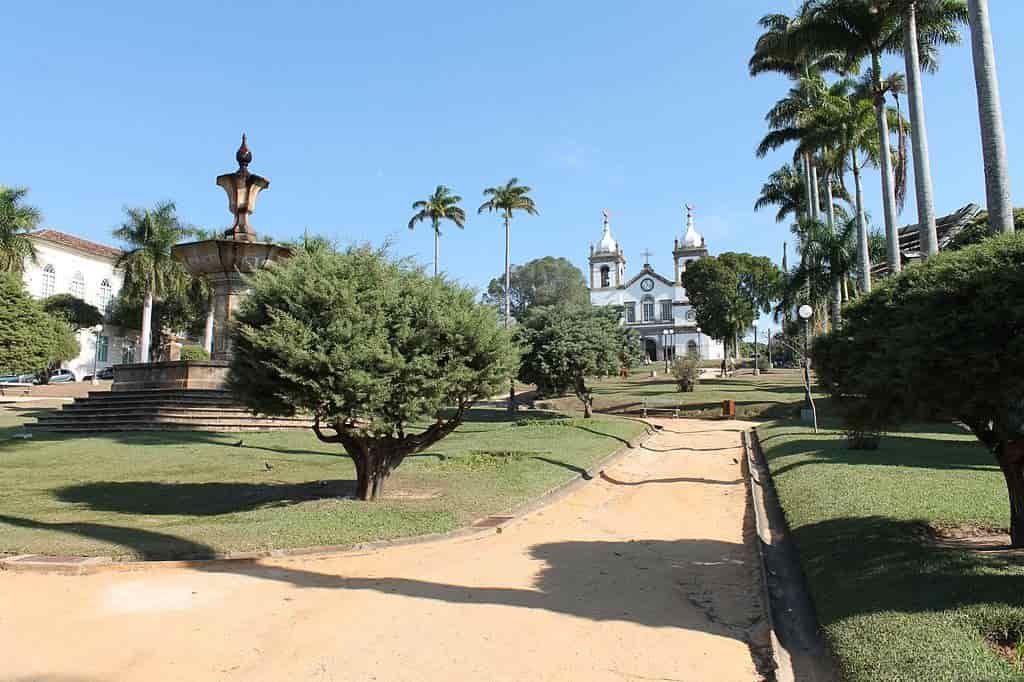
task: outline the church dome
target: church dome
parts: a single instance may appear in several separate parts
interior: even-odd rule
[[[619,247],[611,232],[607,212],[605,212],[604,217],[603,232],[602,237],[595,249],[595,253],[615,253],[619,251]]]
[[[704,246],[704,239],[702,235],[695,230],[694,226],[693,207],[687,205],[687,224],[686,231],[682,240],[682,246],[686,248],[698,248]]]

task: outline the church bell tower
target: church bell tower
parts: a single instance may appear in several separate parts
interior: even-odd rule
[[[708,255],[704,237],[694,229],[694,207],[688,204],[686,205],[687,215],[686,230],[681,241],[677,238],[674,245],[673,253],[675,265],[675,281],[681,284],[681,276],[691,262]]]
[[[611,234],[609,220],[609,211],[603,210],[603,236],[597,245],[591,244],[589,260],[590,268],[590,286],[591,290],[615,288],[621,286],[625,280],[625,257],[617,242]]]

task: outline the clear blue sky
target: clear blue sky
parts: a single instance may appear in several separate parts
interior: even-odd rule
[[[252,221],[260,232],[287,239],[307,229],[345,242],[393,239],[395,252],[429,263],[433,252],[429,227],[406,230],[410,204],[444,182],[463,195],[471,217],[464,232],[449,227],[441,241],[441,267],[470,286],[481,287],[503,268],[503,232],[496,216],[476,215],[482,188],[516,176],[533,187],[541,216],[515,219],[512,246],[515,264],[543,255],[565,256],[585,268],[588,243],[600,238],[601,208],[611,209],[614,233],[626,250],[629,271],[636,272],[649,248],[655,268],[671,272],[671,240],[683,230],[683,202],[693,203],[712,252],[740,250],[778,258],[788,229],[751,207],[766,176],[790,156],[788,151],[757,161],[752,152],[764,130],[763,114],[788,86],[782,78],[749,78],[746,68],[760,14],[793,10],[794,0],[606,3],[580,2],[254,2],[230,3],[16,3],[4,9],[5,36],[0,46],[8,96],[0,111],[0,184],[28,186],[47,226],[108,243],[126,205],[143,206],[173,198],[186,221],[213,228],[231,222],[215,175],[232,170],[240,132],[248,132],[256,171],[272,179]],[[924,78],[937,208],[941,215],[971,201],[984,205],[984,182],[967,29],[962,46],[944,51],[939,75]],[[1024,205],[1024,42],[1017,37],[1024,22],[1024,4],[1016,0],[991,1],[1015,199]],[[866,180],[868,211],[881,223],[877,174]],[[912,197],[900,222],[916,220]]]

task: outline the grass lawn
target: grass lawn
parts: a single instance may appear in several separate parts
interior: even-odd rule
[[[592,420],[552,419],[551,415],[522,413],[511,421],[503,410],[480,408],[453,434],[423,454],[407,459],[386,482],[385,499],[370,504],[340,498],[354,489],[354,467],[338,446],[320,443],[309,431],[244,434],[180,433],[140,433],[82,437],[38,434],[29,442],[8,438],[23,417],[9,407],[0,409],[0,483],[0,553],[66,555],[115,555],[122,558],[209,557],[212,553],[326,545],[345,545],[452,530],[482,516],[510,511],[579,473],[642,432],[640,422],[602,416]]]
[[[594,389],[595,409],[601,411],[639,413],[645,399],[660,406],[679,405],[681,415],[697,417],[718,416],[722,414],[722,400],[731,399],[736,400],[737,416],[743,418],[783,418],[797,414],[804,395],[802,370],[774,369],[755,378],[749,369],[738,372],[731,378],[717,378],[717,372],[700,381],[694,392],[682,393],[677,390],[675,382],[664,374],[664,363],[657,363],[645,368],[634,369],[628,379],[610,378],[592,380],[589,385]],[[567,410],[579,409],[579,402],[574,396],[543,401],[539,403]],[[649,377],[652,370],[658,372],[656,377]]]
[[[933,540],[933,529],[969,528],[1001,530],[1008,526],[1008,502],[1003,478],[991,455],[972,436],[950,425],[920,425],[885,438],[878,452],[848,451],[841,432],[824,430],[817,436],[808,428],[783,422],[759,429],[762,444],[827,637],[850,682],[886,680],[1024,680],[1022,669],[998,657],[986,642],[986,636],[1016,641],[1024,628],[1024,552],[972,551],[962,546],[943,546]]]

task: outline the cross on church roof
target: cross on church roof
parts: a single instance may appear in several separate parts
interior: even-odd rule
[[[649,257],[654,254],[648,250],[644,250],[641,255],[645,256],[645,265],[649,265]]]

